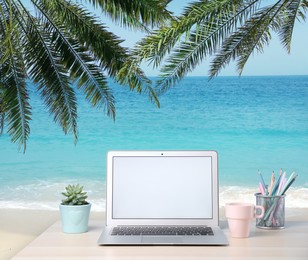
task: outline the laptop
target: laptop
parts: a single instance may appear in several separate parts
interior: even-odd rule
[[[228,240],[219,226],[218,183],[218,165],[217,152],[213,151],[112,151],[107,153],[106,220],[106,224],[101,235],[98,240],[98,245],[228,245]]]

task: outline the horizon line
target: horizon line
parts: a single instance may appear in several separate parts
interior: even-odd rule
[[[240,77],[238,78],[245,77],[284,77],[301,76],[308,76],[308,74],[271,74],[273,75],[267,74],[263,74],[265,75],[219,75],[212,78],[213,79],[220,77]],[[203,77],[208,78],[211,76],[203,75],[186,75],[180,80],[182,80],[188,77]],[[154,78],[159,78],[159,75],[150,75],[147,77]]]

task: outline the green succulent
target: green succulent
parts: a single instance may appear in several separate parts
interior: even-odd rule
[[[83,190],[83,186],[81,186],[78,184],[76,185],[67,185],[69,186],[65,187],[66,191],[61,193],[61,194],[66,197],[62,200],[62,205],[84,205],[89,204],[86,200],[88,196],[87,197],[87,192],[84,192]]]

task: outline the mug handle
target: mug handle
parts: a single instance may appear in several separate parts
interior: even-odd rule
[[[265,211],[264,207],[260,205],[256,205],[255,208],[255,218],[263,218],[264,216]],[[261,214],[257,215],[256,213],[256,209],[260,209],[261,210]]]

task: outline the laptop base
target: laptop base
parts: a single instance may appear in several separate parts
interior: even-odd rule
[[[174,236],[147,236],[143,235],[137,236],[114,236],[110,235],[112,228],[104,228],[103,232],[98,240],[98,245],[111,246],[124,245],[128,246],[141,245],[155,245],[159,246],[164,245],[169,245],[176,246],[185,245],[208,246],[228,246],[228,241],[221,229],[218,227],[212,227],[214,234],[213,236],[178,236],[180,235]]]

